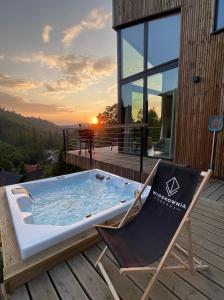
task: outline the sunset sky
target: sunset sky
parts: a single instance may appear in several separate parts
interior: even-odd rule
[[[108,105],[112,105],[117,102],[116,89],[116,33],[112,30],[111,7],[111,0],[18,0],[0,0],[0,106],[28,116],[42,117],[58,124],[69,124],[81,122],[88,122]]]

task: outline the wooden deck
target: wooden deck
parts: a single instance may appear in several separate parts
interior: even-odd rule
[[[218,180],[212,179],[207,186],[203,193],[203,197],[204,197],[212,201],[222,203],[224,204],[224,181],[222,180]]]
[[[140,159],[139,155],[127,154],[118,152],[117,147],[113,147],[112,152],[110,147],[104,147],[95,149],[95,154],[93,154],[92,168],[97,168],[121,176],[125,177],[130,179],[139,181],[140,177],[139,173],[140,165]],[[89,156],[86,156],[84,150],[83,150],[81,155],[78,154],[78,151],[70,151],[66,152],[66,162],[69,163],[80,166],[84,170],[90,169],[90,161]],[[146,178],[155,165],[158,159],[154,158],[144,157],[143,164],[142,182],[146,181]]]
[[[184,300],[188,299],[203,300],[207,299],[218,300],[224,300],[224,205],[205,200],[201,200],[195,209],[192,216],[193,232],[193,247],[195,255],[209,264],[209,269],[205,271],[195,272],[192,276],[187,272],[163,273],[154,288],[150,297],[153,300]],[[104,245],[101,242],[96,245],[68,259],[62,263],[52,268],[38,277],[32,280],[15,290],[14,294],[6,297],[13,300],[67,299],[65,300],[76,299],[84,300],[91,299],[100,300],[113,299],[106,284],[102,278],[98,270],[94,269],[94,264]],[[136,274],[129,277],[119,275],[118,271],[118,267],[113,257],[109,254],[104,258],[103,262],[122,300],[139,300],[151,274]],[[179,241],[182,246],[186,248],[186,240],[183,234]],[[209,193],[209,185],[206,192]]]

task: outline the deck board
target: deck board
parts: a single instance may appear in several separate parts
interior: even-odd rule
[[[222,195],[218,200],[219,202],[224,204],[224,195]]]
[[[33,300],[38,300],[42,299],[55,300],[59,299],[58,295],[47,274],[48,273],[44,273],[29,282],[28,283],[28,288],[30,292],[31,296]]]
[[[58,265],[53,268],[48,272],[51,279],[54,283],[55,287],[60,295],[61,298],[67,300],[77,299],[82,300],[87,300],[89,299],[83,290],[77,279],[76,279],[74,275],[66,263],[65,262],[59,265]]]
[[[125,297],[130,300],[132,300],[139,299],[141,295],[141,292],[136,286],[128,277],[124,276],[120,276],[118,267],[107,257],[104,257],[102,261],[105,268],[108,272],[108,274],[112,281],[121,298],[125,298]],[[101,252],[100,249],[95,246],[89,249],[84,252],[86,257],[91,263],[93,266]]]
[[[83,254],[79,254],[74,257],[68,260],[68,263],[76,277],[77,277],[83,288],[89,296],[91,298],[101,300],[113,300],[113,298],[106,284],[90,263],[86,260]]]
[[[16,289],[15,293],[12,295],[11,295],[10,299],[13,300],[29,300],[30,298],[26,285],[24,285]]]

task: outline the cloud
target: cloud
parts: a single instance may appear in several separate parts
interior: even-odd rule
[[[42,65],[46,65],[51,68],[57,68],[59,55],[50,54],[46,54],[42,52],[38,53],[32,53],[34,54],[16,56],[11,58],[12,61],[18,63],[39,63]]]
[[[12,110],[22,114],[29,115],[39,115],[39,114],[43,115],[56,114],[61,113],[72,112],[72,110],[62,106],[47,104],[38,103],[30,102],[25,101],[22,97],[19,97],[8,94],[9,93],[0,92],[0,107],[3,107],[9,110]]]
[[[47,25],[44,26],[42,32],[42,41],[45,43],[49,43],[50,41],[50,34],[53,29],[52,26],[51,26],[47,24]]]
[[[57,67],[66,75],[64,77],[56,81],[53,85],[48,84],[44,86],[48,92],[73,91],[77,91],[82,90],[94,84],[98,83],[106,77],[112,74],[116,67],[114,59],[110,57],[95,58],[93,57],[81,57],[73,55],[64,56],[59,58]]]
[[[116,62],[114,58],[106,56],[104,57],[82,56],[73,54],[67,55],[59,55],[51,54],[40,53],[29,56],[22,56],[14,58],[15,62],[29,63],[38,62],[41,64],[46,66],[51,69],[56,69],[63,76],[54,82],[50,82],[44,83],[45,91],[48,92],[73,92],[81,90],[99,82],[113,73],[116,68]]]
[[[100,30],[106,27],[107,24],[111,17],[111,13],[105,11],[101,8],[98,8],[94,9],[89,13],[85,19],[84,19],[77,25],[70,27],[63,31],[64,36],[62,40],[62,44],[63,43],[65,47],[70,47],[72,43],[82,32],[90,30]]]
[[[29,80],[16,78],[11,77],[7,75],[1,74],[0,72],[0,89],[13,89],[26,90],[36,88],[40,85],[39,84]]]

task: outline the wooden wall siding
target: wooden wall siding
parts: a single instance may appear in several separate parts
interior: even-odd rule
[[[176,139],[175,152],[175,162],[184,164],[188,164],[196,168],[207,169],[209,164],[212,140],[212,135],[208,130],[208,117],[213,114],[224,114],[224,32],[217,34],[211,34],[213,18],[213,6],[214,0],[113,0],[114,7],[113,24],[116,27],[130,23],[146,17],[154,16],[175,8],[181,8],[181,16],[182,20],[181,29],[181,38],[179,68],[179,87],[177,99]],[[215,162],[214,177],[224,177],[224,131],[218,133]],[[192,80],[193,75],[200,76],[200,82],[195,84]]]
[[[182,2],[186,1],[188,0],[131,0],[113,0],[113,27],[118,27],[116,26],[122,25],[147,17],[163,12],[165,10],[171,10],[180,7]]]

